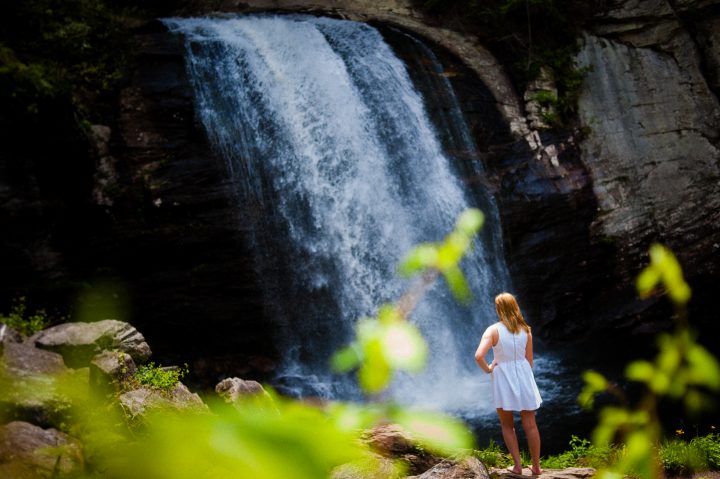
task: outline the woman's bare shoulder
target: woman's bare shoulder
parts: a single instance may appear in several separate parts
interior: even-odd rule
[[[497,326],[501,324],[499,321],[488,326],[485,331],[484,335],[496,335],[498,330],[497,331]]]

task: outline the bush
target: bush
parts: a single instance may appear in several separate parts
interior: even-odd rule
[[[50,321],[44,309],[36,310],[34,314],[27,313],[26,299],[24,296],[15,299],[9,315],[0,315],[0,322],[17,331],[26,336],[30,336],[50,325]]]
[[[547,457],[542,462],[544,467],[551,468],[584,467],[600,468],[604,467],[613,462],[616,457],[622,454],[622,449],[611,446],[601,446],[593,445],[589,440],[572,435],[569,444],[570,450],[557,455]]]
[[[170,390],[177,384],[179,380],[187,374],[188,369],[186,364],[183,368],[173,369],[164,369],[161,365],[155,366],[154,362],[151,362],[146,365],[140,366],[133,377],[134,381],[141,385],[148,386],[152,388],[166,392]]]
[[[695,438],[691,440],[690,445],[692,447],[697,451],[698,455],[704,458],[707,464],[707,467],[712,470],[720,470],[720,435],[716,434],[711,434],[704,436]]]
[[[661,463],[666,472],[673,474],[686,474],[708,469],[707,462],[705,458],[699,453],[699,450],[690,443],[678,439],[674,439],[663,444],[659,453]]]

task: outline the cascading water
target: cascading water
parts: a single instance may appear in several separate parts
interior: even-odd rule
[[[280,334],[278,341],[284,358],[276,385],[295,394],[346,398],[358,395],[352,379],[331,374],[328,365],[330,355],[350,340],[356,319],[373,314],[381,303],[396,300],[408,284],[396,276],[396,264],[411,247],[423,242],[440,240],[451,229],[459,213],[476,202],[459,181],[457,170],[442,150],[434,128],[404,66],[374,27],[362,23],[306,16],[247,16],[218,18],[166,19],[164,24],[185,36],[189,72],[196,92],[198,113],[214,146],[220,151],[237,188],[242,221],[250,223],[259,269],[267,284],[267,300]],[[485,325],[495,321],[493,296],[510,287],[498,233],[486,235],[462,265],[476,298],[469,307],[458,305],[442,283],[435,284],[411,316],[427,338],[431,352],[427,370],[419,376],[403,375],[394,382],[390,394],[400,402],[466,412],[490,407],[488,383],[474,363],[473,354]],[[499,225],[492,197],[484,193],[483,208],[490,224]],[[473,141],[468,133],[463,141]]]

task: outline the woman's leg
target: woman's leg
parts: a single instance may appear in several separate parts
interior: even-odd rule
[[[540,463],[540,446],[541,442],[539,433],[535,419],[535,411],[520,411],[522,424],[528,443],[528,447],[530,452],[532,463],[531,471],[535,474],[541,474]]]
[[[500,421],[503,438],[507,448],[513,459],[514,463],[513,472],[521,475],[522,468],[517,437],[515,432],[513,415],[512,411],[508,411],[498,408],[497,411]]]

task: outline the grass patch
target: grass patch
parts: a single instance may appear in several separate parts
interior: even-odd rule
[[[505,467],[510,465],[513,463],[511,457],[501,449],[500,445],[499,445],[492,440],[490,440],[488,447],[484,449],[474,451],[473,456],[480,460],[484,464],[488,467]]]
[[[598,446],[594,445],[588,440],[572,435],[569,443],[570,449],[560,454],[548,456],[541,461],[544,467],[551,468],[584,467],[602,468],[607,466],[613,462],[616,458],[622,454],[622,449],[616,446]]]
[[[714,470],[720,470],[720,436],[716,434],[711,434],[694,438],[688,442],[680,439],[674,439],[664,442],[660,449],[659,454],[662,465],[666,472],[675,475],[685,475],[703,471]]]

